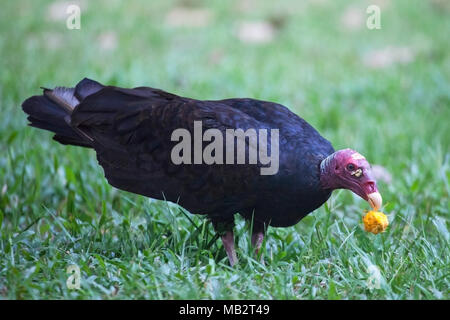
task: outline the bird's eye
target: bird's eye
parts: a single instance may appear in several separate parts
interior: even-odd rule
[[[347,166],[347,170],[351,171],[355,170],[355,166],[352,164],[348,164]]]

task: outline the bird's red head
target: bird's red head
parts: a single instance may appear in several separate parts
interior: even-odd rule
[[[371,168],[364,156],[353,150],[349,149],[343,149],[332,154],[323,160],[320,165],[320,178],[322,186],[327,189],[349,189],[365,200],[368,201],[374,210],[378,210],[382,204],[382,198],[377,188],[376,182],[371,173]]]

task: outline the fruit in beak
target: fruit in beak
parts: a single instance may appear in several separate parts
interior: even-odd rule
[[[389,224],[388,218],[387,217],[384,213],[375,211],[369,211],[363,218],[364,225],[365,231],[375,234],[385,231]]]

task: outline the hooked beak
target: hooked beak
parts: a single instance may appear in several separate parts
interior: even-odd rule
[[[362,197],[367,201],[368,201],[374,211],[378,211],[381,208],[382,204],[382,197],[380,193],[378,191],[375,179],[372,176],[370,171],[367,171],[362,182],[362,190],[365,196],[366,197]]]
[[[382,198],[379,192],[374,192],[367,195],[369,204],[370,204],[374,211],[378,211],[381,208],[382,204]]]

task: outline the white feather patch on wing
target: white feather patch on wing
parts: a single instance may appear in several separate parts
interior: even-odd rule
[[[74,108],[79,104],[79,100],[74,96],[75,90],[74,88],[58,87],[52,89],[44,89],[44,95],[62,107],[70,114],[71,114]]]
[[[68,114],[64,119],[70,127],[71,125],[71,119],[70,115],[71,115],[75,107],[80,103],[78,99],[74,96],[75,88],[57,87],[53,89],[48,89],[44,88],[44,95],[64,109]],[[94,141],[92,137],[82,130],[76,127],[72,128],[91,141]]]
[[[73,108],[77,105],[79,104],[79,100],[74,96],[75,90],[74,88],[58,87],[56,87],[52,92],[54,95],[63,100],[69,105]]]

